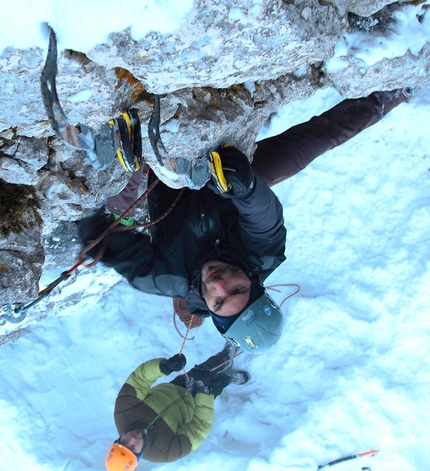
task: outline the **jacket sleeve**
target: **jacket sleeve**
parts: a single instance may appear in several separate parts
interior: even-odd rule
[[[144,276],[150,271],[153,265],[155,257],[155,250],[147,235],[132,231],[110,232],[102,241],[87,253],[91,257],[95,258],[101,248],[106,249],[104,254],[101,260],[105,263],[113,268],[130,282],[138,276]],[[85,246],[92,242],[98,237],[108,228],[112,221],[109,221],[100,211],[94,215],[83,219],[79,222],[78,227],[79,236]]]
[[[148,361],[142,364],[129,376],[119,392],[115,402],[114,414],[114,418],[116,426],[120,435],[137,421],[150,422],[155,415],[154,411],[147,407],[138,410],[138,414],[136,417],[136,407],[141,408],[153,382],[164,374],[159,370],[159,365],[161,358]]]
[[[141,401],[145,398],[149,391],[153,383],[159,378],[165,375],[161,371],[159,367],[160,363],[164,358],[158,358],[143,363],[134,371],[130,375],[126,380],[126,384],[130,385],[135,389],[137,398]]]
[[[285,256],[286,230],[284,226],[283,211],[282,206],[277,197],[260,176],[256,173],[255,178],[255,188],[251,195],[246,198],[233,198],[233,202],[239,213],[239,223],[243,238],[246,242],[251,253],[251,261],[259,267],[263,280],[278,266],[285,260]]]
[[[200,446],[210,433],[214,418],[214,396],[211,394],[206,394],[198,393],[196,395],[196,399],[193,419],[187,424],[179,428],[177,432],[178,436],[182,434],[188,437],[191,443],[192,450],[194,450]]]

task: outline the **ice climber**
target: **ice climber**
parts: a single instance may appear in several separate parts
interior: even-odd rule
[[[378,121],[396,106],[410,97],[408,88],[385,92],[375,92],[364,98],[345,100],[331,109],[305,123],[295,126],[279,135],[260,141],[250,163],[248,158],[238,148],[223,145],[216,150],[220,156],[225,177],[232,188],[222,193],[211,180],[199,191],[186,189],[169,215],[152,227],[151,237],[135,231],[110,233],[103,241],[105,250],[102,261],[124,276],[136,289],[149,293],[185,300],[188,311],[198,316],[210,317],[220,333],[247,353],[262,353],[278,342],[282,333],[283,319],[281,311],[265,290],[263,282],[285,259],[286,232],[281,204],[270,187],[295,175],[321,154],[343,143]],[[135,201],[142,176],[142,167],[133,173],[126,187],[118,195],[108,198],[107,207],[79,222],[79,232],[83,243],[88,244],[98,236]],[[169,208],[179,191],[159,182],[147,199],[151,220],[155,220]],[[151,171],[148,178],[148,186],[156,175]],[[97,245],[89,254],[94,257],[98,251]]]
[[[133,471],[141,458],[153,462],[170,462],[178,460],[198,448],[209,434],[214,418],[214,398],[220,395],[224,388],[231,384],[245,384],[250,378],[246,371],[231,370],[232,362],[228,360],[233,356],[235,349],[229,342],[224,349],[201,364],[196,366],[187,373],[177,377],[168,383],[161,383],[151,388],[156,380],[184,368],[186,361],[184,354],[177,354],[168,359],[158,358],[143,363],[129,376],[119,392],[115,405],[114,414],[115,423],[120,436],[109,448],[106,458],[106,467],[108,471]]]

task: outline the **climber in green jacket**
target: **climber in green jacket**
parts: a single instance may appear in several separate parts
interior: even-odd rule
[[[137,465],[140,458],[153,462],[172,462],[185,456],[199,447],[209,434],[214,418],[214,399],[230,384],[245,384],[251,377],[246,371],[235,371],[231,369],[233,356],[237,350],[228,342],[223,350],[201,364],[194,367],[186,374],[179,375],[169,383],[161,383],[152,388],[152,384],[158,379],[173,372],[182,370],[187,362],[184,354],[177,354],[168,359],[159,358],[144,362],[129,376],[119,392],[115,405],[114,418],[120,437],[111,445],[106,458],[106,468],[110,471],[132,471]]]

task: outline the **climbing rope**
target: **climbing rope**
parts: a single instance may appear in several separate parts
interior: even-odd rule
[[[185,191],[185,187],[181,189],[169,208],[160,216],[154,220],[146,223],[129,226],[119,225],[122,219],[123,219],[153,190],[160,180],[156,177],[155,179],[144,193],[126,210],[114,221],[111,224],[103,233],[92,242],[82,249],[77,257],[81,257],[98,244],[111,232],[119,232],[129,230],[134,230],[138,228],[148,227],[156,224],[166,217],[173,209],[179,201]],[[85,266],[93,267],[102,259],[106,249],[102,244],[93,262]]]
[[[189,326],[186,333],[184,337],[183,335],[183,341],[181,347],[179,351],[179,355],[182,355],[183,350],[185,345],[185,343],[187,340],[188,335],[190,330]]]
[[[281,308],[284,302],[288,299],[296,294],[300,291],[300,287],[299,285],[294,283],[289,283],[291,284],[278,284],[267,286],[264,288],[269,289],[278,292],[280,292],[280,290],[274,288],[277,287],[289,287],[293,286],[297,288],[296,291],[295,291],[284,298],[282,302],[279,304],[279,308]]]
[[[234,355],[227,360],[223,362],[215,367],[209,370],[211,372],[212,372],[218,369],[226,364],[230,362],[237,357],[243,353],[243,351],[240,351]]]
[[[115,228],[114,232],[133,230],[140,228],[148,227],[156,224],[166,217],[174,208],[179,201],[183,194],[186,188],[181,188],[181,189],[169,208],[160,216],[154,220],[149,222],[128,226],[122,225]],[[118,219],[119,221],[126,216],[121,215]],[[127,212],[128,214],[128,209]]]
[[[199,316],[194,315],[189,312],[187,308],[185,299],[179,298],[173,298],[173,322],[176,330],[181,337],[185,338],[183,334],[179,330],[176,320],[176,315],[184,323],[188,330],[187,329],[186,337],[188,334],[189,330],[200,326],[204,322],[204,318]],[[194,336],[188,339],[193,341]]]

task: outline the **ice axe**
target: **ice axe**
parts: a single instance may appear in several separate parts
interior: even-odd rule
[[[368,456],[372,456],[376,455],[379,451],[380,450],[371,450],[366,452],[353,455],[351,455],[344,457],[338,459],[327,463],[323,465],[319,465],[317,469],[317,471],[330,467],[345,461],[351,460]]]
[[[56,85],[57,67],[57,40],[54,30],[50,28],[48,52],[44,66],[41,73],[40,82],[42,98],[45,109],[53,130],[58,138],[62,139],[71,146],[76,149],[91,150],[91,149],[82,148],[77,136],[77,129],[69,123],[67,117],[62,108],[58,97]]]

